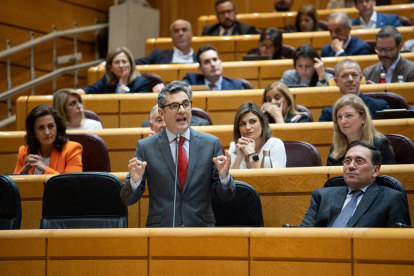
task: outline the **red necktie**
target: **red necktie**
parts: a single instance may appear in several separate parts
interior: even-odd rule
[[[178,166],[178,175],[180,182],[182,191],[184,189],[184,185],[185,183],[188,166],[187,157],[184,149],[183,144],[186,138],[182,136],[180,138],[179,147]]]

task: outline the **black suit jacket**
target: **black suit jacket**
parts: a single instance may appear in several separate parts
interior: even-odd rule
[[[411,224],[408,206],[404,194],[398,191],[384,186],[380,186],[373,182],[368,188],[362,198],[348,224],[348,227],[394,227],[395,223]],[[348,190],[346,185],[341,187],[333,187],[317,189],[313,192],[310,206],[300,226],[309,227],[331,227],[340,213],[342,209]]]
[[[173,53],[173,49],[163,50],[155,48],[150,54],[144,57],[139,59],[135,59],[135,61],[136,65],[155,64],[168,64],[172,63]],[[193,56],[193,63],[197,62],[196,54],[194,51]]]
[[[257,34],[256,28],[253,26],[241,23],[237,21],[234,23],[235,25],[231,35],[238,35],[253,34]],[[204,26],[202,36],[219,36],[220,27],[220,23],[216,23],[218,24]]]

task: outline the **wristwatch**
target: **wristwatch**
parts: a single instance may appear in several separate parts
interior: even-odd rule
[[[255,151],[254,153],[252,153],[248,155],[249,159],[250,164],[251,163],[259,161],[259,157]]]

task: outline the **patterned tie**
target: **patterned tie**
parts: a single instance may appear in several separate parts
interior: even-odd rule
[[[349,221],[352,216],[357,205],[357,201],[359,196],[361,196],[364,192],[360,190],[355,190],[350,193],[354,196],[352,198],[343,209],[337,218],[332,226],[332,228],[336,228],[347,227],[347,225]]]
[[[209,85],[209,89],[212,90],[214,90],[215,86],[215,84],[214,83],[210,83]]]
[[[178,167],[178,175],[180,182],[182,191],[183,191],[186,178],[187,171],[188,167],[187,158],[183,145],[184,142],[186,138],[182,136],[180,137],[179,148]]]
[[[229,34],[228,31],[229,30],[225,30],[222,35],[223,36],[227,36]]]

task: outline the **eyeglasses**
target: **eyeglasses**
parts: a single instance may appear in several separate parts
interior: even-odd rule
[[[192,105],[192,101],[185,100],[180,104],[181,103],[176,103],[174,102],[170,104],[166,105],[160,108],[162,108],[169,107],[171,111],[175,112],[179,110],[181,105],[185,111],[191,109]]]
[[[377,53],[383,52],[384,51],[385,53],[389,53],[393,51],[397,46],[393,47],[389,47],[385,48],[376,47],[374,48]]]
[[[352,165],[351,164],[353,160],[354,162],[356,166],[360,166],[366,164],[366,160],[361,158],[358,158],[354,160],[350,159],[351,158],[347,158],[342,161],[342,163],[347,166],[348,166]]]

